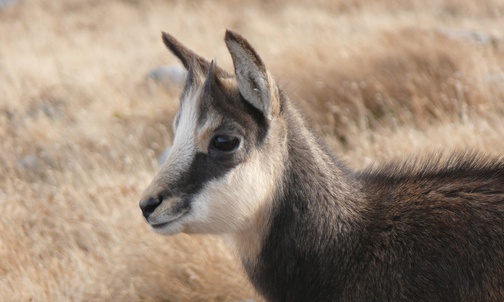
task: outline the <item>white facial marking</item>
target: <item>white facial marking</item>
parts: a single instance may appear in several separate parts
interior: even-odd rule
[[[160,174],[164,171],[166,166],[170,168],[168,172],[175,177],[186,170],[191,163],[196,151],[195,137],[198,117],[196,107],[196,99],[188,99],[195,97],[189,94],[189,98],[182,102],[182,105],[179,111],[178,115],[180,115],[179,120],[170,154],[161,169]]]
[[[188,93],[188,97],[183,101],[178,114],[179,120],[173,144],[167,157],[148,189],[150,196],[156,196],[165,189],[171,189],[164,186],[168,186],[182,174],[189,169],[195,155],[198,150],[195,139],[197,127],[197,120],[198,116],[197,111],[198,106],[197,104],[200,91],[196,90]],[[179,213],[173,213],[172,208],[181,200],[179,196],[165,199],[155,210],[149,217],[148,221],[156,232],[164,234],[175,234],[183,230],[179,220],[184,217]],[[170,222],[163,227],[162,224]]]

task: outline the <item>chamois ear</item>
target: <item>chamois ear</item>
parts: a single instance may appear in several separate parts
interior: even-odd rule
[[[245,99],[253,106],[263,112],[264,116],[269,120],[279,114],[280,108],[278,93],[278,89],[273,79],[266,69],[264,64],[256,52],[248,42],[243,37],[232,31],[226,30],[225,41],[232,58],[235,70],[235,74],[240,92]]]
[[[203,74],[207,73],[210,66],[210,62],[198,55],[190,49],[185,46],[176,39],[171,35],[162,31],[162,38],[164,43],[169,50],[179,59],[186,69],[186,70],[191,71],[191,68],[200,70]],[[231,75],[225,71],[219,68],[216,68],[215,72],[218,76],[223,77],[231,77]]]

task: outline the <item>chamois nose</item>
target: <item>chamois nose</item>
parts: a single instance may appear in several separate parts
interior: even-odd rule
[[[140,207],[142,211],[143,215],[146,219],[154,212],[157,207],[161,202],[158,198],[149,198],[148,200],[140,202]]]

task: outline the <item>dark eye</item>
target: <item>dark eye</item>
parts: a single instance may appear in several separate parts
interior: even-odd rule
[[[218,135],[216,136],[215,136],[212,142],[212,146],[216,149],[220,150],[221,151],[232,151],[237,148],[239,144],[239,140],[238,138],[226,135]]]

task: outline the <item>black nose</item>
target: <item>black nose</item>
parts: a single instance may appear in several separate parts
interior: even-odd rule
[[[146,219],[154,212],[157,207],[161,202],[158,198],[150,198],[146,201],[141,201],[140,203],[140,207],[143,213],[143,215]]]

